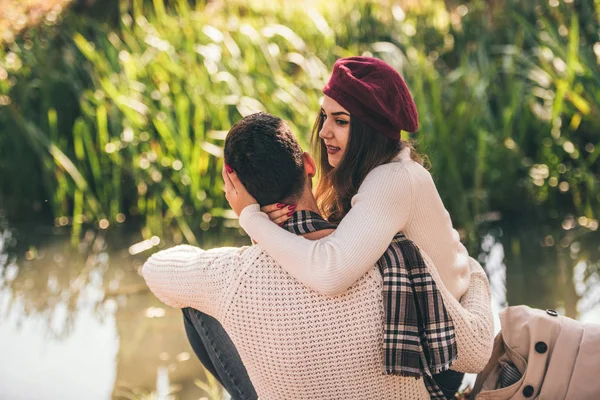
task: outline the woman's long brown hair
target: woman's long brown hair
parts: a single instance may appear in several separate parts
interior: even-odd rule
[[[338,223],[347,214],[351,207],[351,200],[369,172],[378,166],[389,162],[403,149],[408,146],[411,150],[411,159],[423,165],[423,159],[414,149],[411,143],[402,140],[395,141],[380,134],[354,116],[351,117],[348,143],[344,154],[338,166],[334,168],[329,164],[326,146],[319,136],[324,120],[320,113],[314,124],[311,141],[314,157],[317,161],[320,178],[316,188],[315,195],[320,211],[329,222]]]

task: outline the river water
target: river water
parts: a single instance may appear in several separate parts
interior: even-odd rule
[[[157,237],[143,242],[138,235],[114,231],[87,231],[79,244],[73,245],[68,231],[59,227],[27,226],[4,226],[0,231],[0,328],[0,399],[18,400],[43,399],[156,399],[221,399],[225,397],[216,384],[206,374],[186,341],[180,310],[163,306],[146,287],[139,273],[142,263],[156,248],[164,246]],[[483,246],[487,252],[486,267],[492,286],[496,316],[496,330],[500,329],[496,313],[506,306],[507,288],[505,284],[510,269],[503,264],[502,246],[489,237],[484,242]],[[593,307],[600,291],[579,287],[582,310],[579,318],[585,321],[600,322],[600,307]],[[235,229],[222,236],[205,240],[205,247],[246,243]],[[575,283],[582,272],[575,269]]]

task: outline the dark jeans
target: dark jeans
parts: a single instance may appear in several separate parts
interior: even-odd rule
[[[195,353],[204,366],[220,383],[229,393],[234,400],[254,400],[258,397],[235,346],[219,322],[210,316],[191,308],[184,308],[183,312],[185,329],[189,341]]]
[[[462,383],[464,377],[464,373],[457,372],[452,370],[448,370],[435,375],[434,374],[433,378],[440,388],[444,394],[447,399],[453,399],[459,388]]]
[[[257,399],[257,395],[235,346],[219,322],[213,318],[197,310],[190,308],[184,308],[183,312],[185,328],[189,341],[195,353],[204,366],[221,384],[229,393],[234,400]],[[434,379],[442,390],[447,399],[452,399],[462,383],[464,374],[450,370],[434,375]]]

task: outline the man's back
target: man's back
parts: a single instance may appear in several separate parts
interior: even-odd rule
[[[219,320],[235,344],[261,399],[321,399],[354,398],[375,399],[430,398],[422,379],[388,375],[383,375],[383,322],[382,277],[375,266],[343,295],[335,297],[322,296],[297,282],[257,245],[238,249],[218,249],[205,251],[187,246],[181,246],[159,253],[152,257],[144,267],[144,275],[154,293],[166,303],[180,307],[190,306],[212,315]],[[176,279],[180,282],[165,283],[165,279]],[[177,273],[175,278],[172,272],[170,266],[175,266]]]
[[[238,348],[258,393],[275,399],[298,398],[429,398],[422,380],[383,375],[383,319],[382,282],[381,275],[375,267],[342,296],[332,297],[322,296],[308,289],[293,278],[273,261],[258,245],[249,249],[239,272],[238,286],[222,321],[224,327]]]

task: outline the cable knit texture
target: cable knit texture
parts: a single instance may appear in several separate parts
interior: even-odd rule
[[[429,395],[422,379],[382,374],[384,316],[381,274],[374,265],[348,290],[337,297],[325,296],[307,288],[284,270],[258,245],[240,248],[222,248],[205,251],[195,247],[184,245],[154,254],[144,265],[143,274],[149,287],[161,301],[175,307],[192,307],[211,315],[220,321],[236,346],[260,399],[428,399]],[[463,298],[462,307],[440,283],[440,278],[427,255],[424,260],[441,290],[456,328],[458,355],[452,369],[467,372],[478,372],[489,359],[493,338],[489,284],[483,270],[473,260],[471,285]]]
[[[327,295],[334,295],[342,293],[364,275],[383,254],[396,233],[402,232],[430,256],[438,270],[445,286],[458,301],[469,287],[469,259],[467,251],[460,241],[458,233],[453,229],[450,217],[444,206],[429,172],[410,158],[410,148],[405,148],[392,162],[379,166],[369,173],[352,200],[352,207],[333,234],[316,241],[309,240],[284,230],[269,220],[268,216],[260,211],[258,204],[245,207],[240,216],[240,224],[250,237],[262,245],[271,256],[294,277],[312,289]]]

